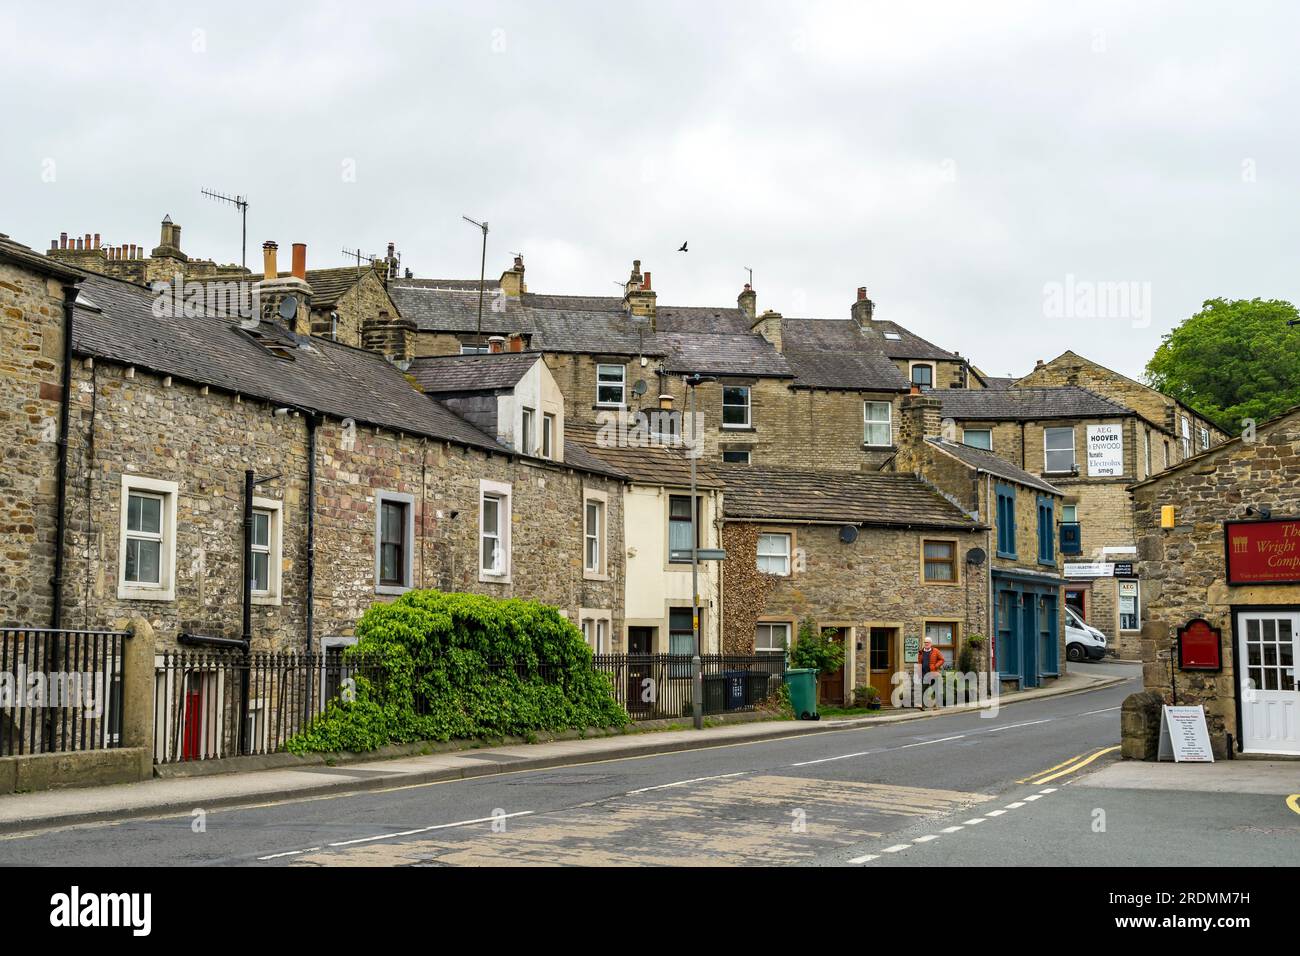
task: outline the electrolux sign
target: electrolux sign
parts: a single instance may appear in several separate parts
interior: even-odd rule
[[[1227,578],[1228,584],[1283,584],[1300,583],[1300,519],[1269,519],[1271,520],[1226,522],[1224,526]]]
[[[1123,446],[1123,425],[1117,424],[1104,424],[1086,426],[1087,456],[1087,472],[1089,477],[1116,477],[1124,475]]]

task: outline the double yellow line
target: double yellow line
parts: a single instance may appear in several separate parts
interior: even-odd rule
[[[1052,767],[1016,782],[1037,785],[1049,783],[1067,775],[1076,772],[1106,754],[1119,750],[1120,746],[1116,745],[1072,757]]]

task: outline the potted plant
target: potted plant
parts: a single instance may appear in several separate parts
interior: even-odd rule
[[[881,706],[880,692],[872,685],[860,685],[854,689],[854,703],[856,707],[872,710],[879,710]]]

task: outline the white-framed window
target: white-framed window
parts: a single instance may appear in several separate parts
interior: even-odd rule
[[[1200,450],[1203,451],[1208,450],[1210,446],[1210,433],[1208,428],[1204,427],[1200,427],[1199,430]]]
[[[918,387],[923,391],[927,391],[933,388],[934,376],[934,366],[927,363],[913,363],[910,368],[910,376],[911,384]]]
[[[480,483],[480,580],[495,581],[508,581],[511,573],[510,536],[511,485],[483,479]]]
[[[1152,473],[1151,438],[1149,429],[1144,429],[1143,433],[1144,437],[1144,452],[1145,474],[1149,477]]]
[[[724,385],[722,391],[722,428],[748,428],[751,423],[750,390],[748,386]]]
[[[1062,522],[1067,523],[1077,522],[1077,505],[1061,505],[1061,518]]]
[[[607,610],[598,610],[579,608],[579,625],[584,641],[594,654],[608,654],[612,652],[611,637],[611,613]]]
[[[584,491],[583,499],[583,560],[584,576],[589,578],[602,577],[606,574],[607,560],[607,515],[608,499],[604,492]]]
[[[622,407],[625,403],[625,389],[626,367],[621,365],[598,364],[597,369],[597,405],[612,406]]]
[[[988,450],[992,450],[992,433],[991,429],[977,429],[963,428],[963,443],[968,446]]]
[[[415,500],[412,495],[394,492],[380,491],[375,494],[375,591],[380,594],[400,594],[414,586],[413,568],[414,564],[414,522]]]
[[[1053,473],[1069,473],[1075,470],[1074,427],[1050,427],[1044,429],[1044,441],[1045,471]]]
[[[535,409],[523,406],[521,416],[520,450],[527,455],[533,455],[537,449],[534,442],[535,420]]]
[[[757,567],[761,573],[787,577],[790,573],[791,557],[791,535],[787,533],[764,533],[759,535],[757,547]]]
[[[481,354],[488,354],[490,350],[488,346],[484,345],[461,345],[460,350],[460,354],[464,355]]]
[[[1188,417],[1184,416],[1181,419],[1181,435],[1182,457],[1184,460],[1192,456],[1192,449],[1190,423]]]
[[[755,642],[755,653],[775,653],[787,651],[789,644],[791,624],[787,623],[777,623],[761,622],[756,625]]]
[[[176,514],[178,495],[178,483],[124,474],[121,480],[121,511],[119,545],[118,598],[123,599],[165,601],[175,601]]]
[[[542,436],[541,457],[548,459],[554,459],[555,433],[555,415],[544,412],[542,420]]]
[[[890,402],[884,401],[864,401],[864,444],[871,446],[890,446],[892,442],[892,406]]]
[[[255,604],[279,606],[281,602],[282,563],[282,504],[279,500],[254,497],[252,545],[252,597]]]

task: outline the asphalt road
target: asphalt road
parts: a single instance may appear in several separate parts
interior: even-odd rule
[[[1094,692],[1010,705],[991,718],[972,713],[809,736],[482,778],[220,810],[195,815],[88,825],[0,838],[0,863],[30,865],[315,865],[712,864],[839,865],[988,807],[1063,764],[1118,744],[1120,702],[1137,687],[1136,670],[1099,663],[1104,672],[1134,674],[1134,681]],[[920,863],[919,854],[876,854],[893,864]],[[1096,769],[1117,754],[1104,752],[1084,770]]]

